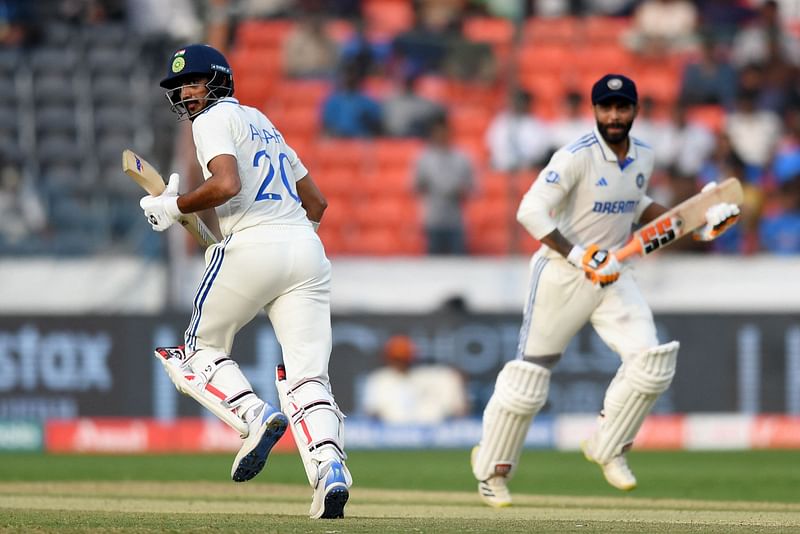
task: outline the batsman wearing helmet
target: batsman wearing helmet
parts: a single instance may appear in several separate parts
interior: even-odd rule
[[[621,490],[632,490],[638,483],[624,458],[646,416],[674,378],[679,342],[659,343],[652,314],[628,268],[622,266],[611,252],[628,241],[634,224],[648,222],[668,211],[645,194],[655,161],[652,148],[628,134],[638,111],[638,98],[635,83],[624,75],[607,74],[595,83],[590,94],[597,127],[556,152],[523,198],[517,214],[518,221],[543,245],[531,260],[530,284],[516,358],[505,365],[497,377],[494,391],[484,411],[482,438],[470,457],[481,498],[492,507],[510,506],[511,498],[507,485],[517,468],[526,433],[535,414],[541,410],[547,399],[551,372],[571,338],[589,321],[605,343],[621,356],[621,364],[607,389],[596,430],[582,445],[585,458],[599,465],[608,483]],[[739,210],[735,204],[719,203],[706,210],[706,224],[694,232],[700,240],[712,240],[737,221]]]
[[[215,208],[223,240],[206,250],[206,268],[195,295],[191,319],[185,334],[185,348],[165,349],[166,368],[178,388],[194,397],[221,419],[242,433],[243,443],[230,472],[234,481],[248,481],[260,472],[272,447],[290,425],[313,490],[310,518],[342,518],[352,479],[346,466],[343,439],[343,415],[334,400],[329,382],[328,367],[331,349],[330,298],[331,267],[316,231],[327,203],[299,158],[272,122],[257,109],[241,105],[234,97],[233,73],[223,54],[208,45],[194,44],[176,50],[169,60],[167,75],[161,82],[173,111],[182,119],[190,119],[197,158],[205,179],[197,189],[179,195],[179,175],[171,174],[166,191],[158,197],[146,196],[140,201],[146,217],[157,232],[169,228],[181,214]],[[276,380],[282,412],[260,399],[230,355],[235,334],[262,309],[266,311],[282,349],[284,364],[278,367]]]

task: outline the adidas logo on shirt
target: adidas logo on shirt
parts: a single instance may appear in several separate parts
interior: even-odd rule
[[[607,186],[608,184],[607,179],[606,181],[605,177],[601,177],[596,183],[595,185],[598,186]]]

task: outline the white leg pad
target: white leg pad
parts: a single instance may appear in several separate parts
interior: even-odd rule
[[[676,340],[650,349],[626,361],[613,380],[606,393],[603,412],[598,430],[592,438],[592,449],[593,457],[600,465],[623,453],[630,444],[661,393],[667,390],[675,374],[679,344]]]
[[[506,364],[498,375],[494,392],[485,409],[483,416],[483,430],[481,442],[472,462],[473,473],[478,481],[483,481],[495,476],[502,476],[510,480],[515,470],[524,444],[524,440],[534,416],[545,404],[547,397],[551,372],[544,367],[520,360],[514,360]]]
[[[288,416],[291,430],[296,443],[310,483],[313,488],[317,485],[320,465],[331,460],[342,462],[343,467],[346,456],[344,449],[344,415],[335,402],[328,383],[324,383],[318,379],[304,379],[290,387],[286,380],[282,366],[278,366],[276,384],[282,411]],[[345,474],[349,485],[353,482],[345,466]]]
[[[156,348],[155,355],[164,367],[167,373],[179,391],[193,398],[244,437],[248,436],[249,428],[242,416],[250,408],[261,404],[261,400],[256,396],[237,364],[222,352],[205,350],[198,351],[187,357],[183,346]]]

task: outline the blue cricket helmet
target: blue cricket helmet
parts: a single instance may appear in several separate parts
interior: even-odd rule
[[[167,89],[167,97],[172,106],[172,111],[178,114],[179,119],[187,117],[191,119],[201,111],[189,112],[185,104],[190,100],[181,99],[181,87],[189,78],[200,76],[208,77],[209,81],[205,84],[208,90],[208,96],[204,99],[207,103],[207,107],[213,105],[222,98],[232,96],[234,92],[233,74],[230,65],[222,53],[216,49],[206,44],[191,44],[176,50],[171,56],[166,77],[160,81],[160,86]]]
[[[217,73],[227,76],[231,83],[231,89],[233,76],[232,70],[227,60],[222,53],[209,45],[203,44],[191,44],[175,51],[170,60],[167,75],[160,83],[163,88],[172,89],[180,85],[182,79],[192,75],[205,75],[212,77]]]

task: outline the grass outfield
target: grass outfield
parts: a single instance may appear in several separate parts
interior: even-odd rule
[[[629,458],[641,487],[626,495],[606,485],[598,468],[586,462],[578,452],[526,451],[522,467],[511,484],[515,506],[497,511],[480,503],[468,465],[468,450],[419,452],[352,452],[348,463],[356,481],[345,520],[316,522],[306,518],[311,496],[297,455],[273,455],[264,473],[245,485],[228,481],[232,455],[152,456],[103,456],[0,454],[0,532],[154,532],[309,532],[313,533],[382,532],[620,532],[627,533],[658,532],[800,532],[800,451],[694,452],[633,452]]]

